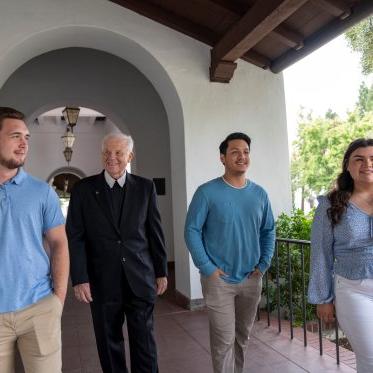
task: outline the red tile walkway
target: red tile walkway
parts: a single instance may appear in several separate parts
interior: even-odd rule
[[[351,351],[345,348],[340,346],[339,349],[340,361],[350,367],[356,370],[356,361],[355,354]],[[323,338],[323,353],[332,357],[336,360],[336,344],[325,338]],[[317,332],[315,333],[307,331],[307,345],[319,350],[319,336]],[[281,334],[286,337],[290,338],[290,323],[285,320],[281,320]],[[304,343],[304,332],[302,327],[295,327],[293,331],[294,338]],[[278,331],[278,323],[277,318],[271,317],[270,322],[270,326],[273,330]],[[261,320],[263,321],[263,325],[268,325],[267,320],[267,313],[262,311],[261,314]]]
[[[171,290],[168,295],[159,299],[156,306],[155,317],[160,373],[212,373],[209,346],[208,323],[206,311],[188,311],[176,305]],[[325,353],[321,358],[318,350],[311,346],[305,348],[302,341],[296,338],[292,341],[287,337],[285,329],[283,334],[278,334],[274,328],[268,328],[263,320],[255,324],[248,351],[248,362],[245,373],[299,373],[303,372],[326,373],[331,372],[352,373],[357,371],[343,363],[338,367],[334,358]],[[99,364],[92,327],[89,306],[78,303],[70,292],[67,299],[62,321],[63,351],[63,373],[102,373]],[[23,372],[22,364],[17,358],[17,373]],[[126,348],[128,352],[128,342]]]

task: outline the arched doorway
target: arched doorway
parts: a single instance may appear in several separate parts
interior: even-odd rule
[[[65,162],[62,152],[62,143],[60,138],[64,131],[66,124],[61,122],[58,115],[54,117],[44,113],[56,107],[62,107],[72,102],[77,106],[88,107],[103,115],[106,120],[101,120],[85,118],[79,119],[74,131],[76,137],[71,165],[81,170],[88,176],[101,171],[100,150],[102,137],[113,129],[113,122],[118,130],[131,135],[135,142],[135,172],[147,178],[165,180],[165,194],[158,198],[170,260],[174,261],[172,219],[171,164],[169,128],[167,115],[162,101],[153,86],[134,66],[116,56],[97,50],[81,48],[67,48],[46,53],[29,61],[21,67],[9,78],[0,91],[0,101],[17,101],[17,108],[25,107],[31,134],[29,160],[26,167],[29,172],[46,180],[46,171],[62,167]],[[18,94],[21,90],[26,100],[20,100]],[[72,65],[66,64],[65,60],[74,61]]]
[[[70,197],[71,191],[74,186],[76,182],[85,177],[85,174],[81,171],[75,168],[65,167],[67,168],[62,168],[55,171],[48,177],[47,182],[53,187],[57,194],[60,200],[61,204],[62,211],[65,218],[66,218]]]
[[[124,61],[128,61],[138,68],[147,80],[149,84],[154,86],[164,104],[169,131],[169,145],[172,179],[166,186],[167,193],[172,193],[171,219],[164,221],[164,225],[168,227],[170,231],[171,260],[175,260],[176,276],[176,288],[183,294],[191,297],[191,280],[190,276],[191,264],[189,255],[185,249],[183,237],[183,223],[187,206],[187,195],[185,173],[185,150],[183,109],[180,98],[169,70],[143,44],[131,39],[132,32],[123,34],[112,31],[112,27],[97,27],[93,25],[61,25],[57,21],[52,28],[42,28],[37,32],[31,32],[15,47],[4,56],[1,62],[0,84],[7,84],[17,68],[21,67],[33,58],[47,52],[72,46],[84,48],[93,48],[110,53],[118,57]],[[0,96],[4,105],[17,107],[25,112],[31,122],[41,113],[54,107],[66,105],[66,99],[73,100],[76,105],[76,80],[72,79],[68,96],[61,100],[57,100],[53,95],[49,96],[45,86],[38,83],[32,87],[28,86],[32,92],[31,95],[26,94],[9,96],[0,91]],[[80,106],[92,107],[106,114],[110,113],[110,119],[114,122],[124,124],[124,118],[109,106],[107,107],[100,101],[90,101],[86,96],[79,101]],[[34,98],[34,92],[44,95],[44,99],[37,103],[27,101]],[[108,6],[105,11],[111,12]],[[73,65],[75,61],[68,60]],[[85,66],[90,66],[91,61]],[[53,77],[59,77],[57,73]],[[142,109],[148,111],[148,107]],[[113,7],[113,14],[116,12]],[[150,134],[149,139],[153,138]],[[193,277],[197,276],[196,272]]]

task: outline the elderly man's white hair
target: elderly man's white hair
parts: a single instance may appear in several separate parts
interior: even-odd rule
[[[132,152],[133,150],[134,142],[131,136],[121,133],[117,132],[119,133],[110,133],[105,136],[102,141],[102,151],[106,150],[105,149],[106,142],[111,139],[116,139],[124,141],[129,152]]]

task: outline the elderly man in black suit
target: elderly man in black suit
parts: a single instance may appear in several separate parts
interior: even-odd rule
[[[109,134],[104,138],[102,148],[103,172],[79,181],[72,190],[67,220],[67,230],[71,260],[71,275],[75,295],[78,300],[90,304],[100,362],[104,373],[127,373],[122,328],[126,316],[130,348],[131,373],[158,373],[156,348],[153,327],[153,312],[156,295],[164,293],[167,287],[167,263],[164,240],[159,213],[157,206],[155,188],[152,181],[126,172],[126,167],[133,157],[133,141],[131,137],[123,134]]]

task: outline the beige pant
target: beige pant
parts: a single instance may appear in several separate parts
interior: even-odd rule
[[[44,298],[35,304],[19,311],[6,313],[0,313],[0,373],[14,373],[15,367],[15,349],[17,344],[26,373],[61,373],[62,366],[61,357],[61,325],[62,305],[59,299],[56,295],[51,295]]]
[[[208,311],[208,315],[210,327],[210,344],[214,373],[242,373],[245,360],[245,352],[248,344],[249,336],[251,330],[254,322],[258,304],[260,300],[262,285],[262,280],[260,276],[252,276],[237,284],[230,284],[221,279],[206,278],[202,276],[201,279],[202,289]]]

